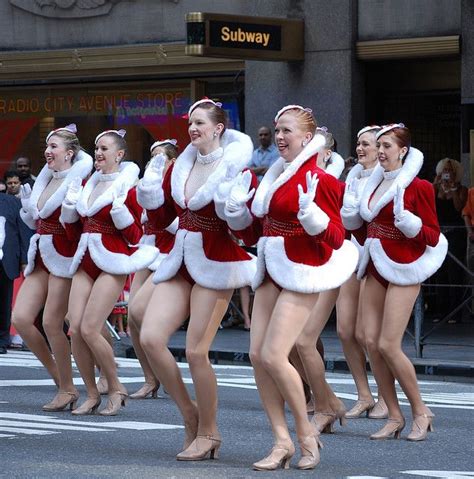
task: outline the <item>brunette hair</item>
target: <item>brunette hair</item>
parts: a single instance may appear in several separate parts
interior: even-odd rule
[[[211,121],[215,124],[222,123],[224,127],[220,135],[222,136],[226,129],[228,125],[228,119],[225,110],[211,102],[203,102],[198,105],[193,109],[191,113],[196,110],[200,108],[206,110]]]
[[[73,156],[71,160],[71,164],[76,160],[77,154],[83,149],[80,145],[79,140],[76,134],[64,129],[59,130],[54,132],[51,136],[57,136],[62,139],[65,145],[65,150],[73,150]]]
[[[120,160],[122,161],[126,158],[128,149],[127,147],[127,143],[125,139],[117,133],[113,131],[112,131],[105,133],[101,136],[108,136],[113,139],[114,142],[118,149],[119,150],[124,150],[124,155],[122,159]]]
[[[393,133],[395,140],[397,144],[400,148],[405,147],[410,148],[411,144],[411,136],[410,132],[408,128],[404,126],[405,127],[397,127],[393,129],[386,133]]]
[[[289,113],[293,114],[296,118],[299,124],[300,128],[304,131],[309,131],[314,135],[316,131],[317,127],[317,123],[315,118],[311,112],[305,109],[297,108],[292,108],[285,111],[281,116],[285,114]]]
[[[164,143],[162,144],[158,145],[154,148],[161,148],[163,149],[165,154],[169,160],[174,159],[172,158],[177,158],[178,154],[178,146],[171,143]]]

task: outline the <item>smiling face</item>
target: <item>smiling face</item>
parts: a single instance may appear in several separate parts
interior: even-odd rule
[[[201,154],[206,154],[212,151],[218,147],[220,135],[224,128],[223,123],[214,123],[209,116],[208,111],[202,108],[198,107],[193,110],[190,116],[189,121],[188,131],[192,145],[198,148]]]
[[[288,162],[293,161],[296,157],[304,148],[303,143],[308,143],[312,137],[312,133],[301,128],[301,124],[298,120],[296,116],[290,111],[281,115],[278,119],[275,129],[275,141],[281,157],[282,157]]]
[[[100,137],[95,147],[95,161],[94,165],[97,170],[105,174],[109,174],[118,171],[120,162],[123,158],[125,153],[124,149],[119,149],[114,137],[106,134]]]
[[[365,169],[369,169],[375,167],[378,157],[378,151],[376,138],[374,132],[370,131],[364,133],[359,137],[357,141],[356,152],[358,161]]]
[[[61,171],[67,169],[71,167],[71,161],[74,155],[74,151],[66,148],[66,145],[63,139],[57,135],[52,135],[48,140],[46,148],[44,154],[48,168],[57,171]]]
[[[409,148],[405,147],[401,147],[397,144],[395,135],[391,132],[389,132],[379,137],[377,142],[378,150],[378,160],[385,171],[392,171],[402,167],[402,159],[406,154]]]

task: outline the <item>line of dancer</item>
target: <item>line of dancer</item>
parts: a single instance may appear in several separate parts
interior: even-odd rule
[[[93,368],[98,364],[109,392],[107,405],[98,413],[115,416],[130,397],[118,377],[112,348],[101,332],[129,274],[135,273],[131,288],[128,317],[133,345],[145,375],[145,383],[131,398],[155,398],[161,384],[184,417],[184,444],[176,460],[189,461],[217,458],[222,441],[217,422],[217,381],[207,354],[235,289],[251,286],[255,292],[251,324],[250,356],[258,390],[274,440],[269,455],[253,464],[255,470],[287,469],[296,450],[285,415],[285,403],[291,410],[300,451],[298,469],[314,469],[320,461],[320,433],[333,432],[333,423],[363,416],[389,420],[371,439],[398,438],[406,423],[396,396],[395,379],[410,401],[414,421],[407,440],[422,441],[432,429],[433,415],[421,399],[414,369],[400,347],[421,284],[441,266],[447,251],[447,242],[438,227],[432,185],[418,178],[424,155],[412,146],[409,130],[402,124],[362,127],[357,136],[358,164],[351,170],[345,184],[338,180],[344,166],[342,158],[334,151],[334,137],[325,127],[319,128],[311,109],[297,105],[285,105],[275,116],[275,140],[280,156],[259,182],[248,168],[253,149],[250,137],[227,127],[227,116],[221,104],[205,97],[188,108],[190,144],[179,155],[175,139],[157,140],[150,148],[151,158],[140,181],[138,166],[127,159],[126,130],[106,130],[95,137],[95,172],[90,176],[93,159],[81,149],[74,124],[54,130],[46,138],[45,165],[32,189],[21,187],[22,217],[37,232],[31,240],[25,279],[13,315],[13,324],[56,382],[58,393],[43,409],[50,412],[70,408],[75,415],[95,414],[102,403]],[[334,307],[337,313],[337,329],[359,395],[349,412],[326,381],[323,360],[315,346]],[[193,401],[168,346],[169,339],[187,319],[186,354],[194,387]],[[71,350],[88,394],[78,408],[79,394],[72,381]],[[308,417],[302,377],[316,398],[313,419]],[[367,355],[378,387],[377,403],[370,389],[366,373]],[[44,306],[45,340],[33,323]],[[257,245],[257,258],[238,244],[237,239],[249,247]],[[68,322],[72,348],[62,328]]]

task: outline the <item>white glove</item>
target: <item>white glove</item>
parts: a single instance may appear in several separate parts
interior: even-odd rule
[[[420,218],[408,210],[404,209],[404,197],[405,189],[398,185],[394,196],[393,203],[394,201],[393,211],[395,219],[394,224],[403,234],[409,238],[413,238],[418,235],[422,227],[422,222]]]
[[[82,181],[80,177],[76,177],[69,183],[66,195],[64,200],[65,204],[72,206],[76,205],[83,188],[82,185]]]
[[[229,197],[226,202],[226,211],[231,212],[235,212],[240,210],[244,208],[246,204],[253,196],[255,192],[255,188],[253,188],[249,191],[250,186],[252,181],[252,173],[248,170],[243,173],[241,171],[237,176],[230,190]]]
[[[147,185],[154,184],[161,184],[162,182],[165,165],[167,158],[162,152],[152,158],[144,174],[143,183]]]
[[[314,201],[319,180],[316,173],[312,176],[309,170],[306,175],[306,183],[307,189],[306,193],[305,193],[301,184],[298,184],[299,201],[298,199],[300,213],[301,212],[306,212]]]
[[[20,198],[23,210],[28,212],[30,201],[30,199],[32,191],[31,187],[28,183],[20,186]]]
[[[395,221],[400,221],[403,217],[405,215],[404,202],[404,197],[405,189],[398,185],[396,189],[396,190],[393,201],[394,202],[393,211],[395,217]]]
[[[353,178],[347,185],[344,193],[343,202],[343,208],[347,210],[359,210],[360,204],[361,199],[359,193],[359,179]]]
[[[122,183],[119,187],[118,190],[114,190],[112,194],[113,194],[113,197],[112,210],[117,210],[122,208],[127,198],[128,192],[128,186]]]

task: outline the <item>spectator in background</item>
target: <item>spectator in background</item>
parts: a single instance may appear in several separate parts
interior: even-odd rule
[[[467,229],[467,246],[466,261],[468,269],[472,272],[474,268],[474,187],[471,187],[468,191],[467,201],[465,206],[462,211],[462,215]]]
[[[15,170],[10,170],[5,173],[4,178],[6,185],[7,189],[6,193],[18,197],[19,195],[21,183],[19,173]]]
[[[279,154],[278,150],[273,142],[272,133],[269,127],[263,126],[258,129],[258,137],[260,146],[254,150],[249,167],[255,174],[260,182],[263,176],[274,161],[279,158]]]
[[[448,240],[449,252],[462,262],[464,258],[466,247],[466,239],[462,211],[467,201],[467,188],[461,184],[462,172],[462,166],[460,162],[449,158],[444,158],[437,163],[436,170],[436,176],[433,183],[435,191],[437,216],[442,231]],[[436,282],[443,284],[463,284],[464,272],[448,255],[436,276]],[[462,288],[453,287],[448,289],[447,299],[444,294],[435,296],[438,298],[436,312],[440,313],[440,317],[444,317],[458,306],[462,300],[464,292]],[[457,323],[457,315],[449,319],[448,323]],[[441,318],[434,318],[435,323]]]
[[[5,181],[2,179],[0,179],[0,193],[6,193],[7,188],[6,185]]]
[[[18,171],[21,184],[28,184],[32,187],[36,179],[36,177],[31,174],[31,163],[29,158],[23,156],[16,159],[16,163],[15,161],[16,171]]]

